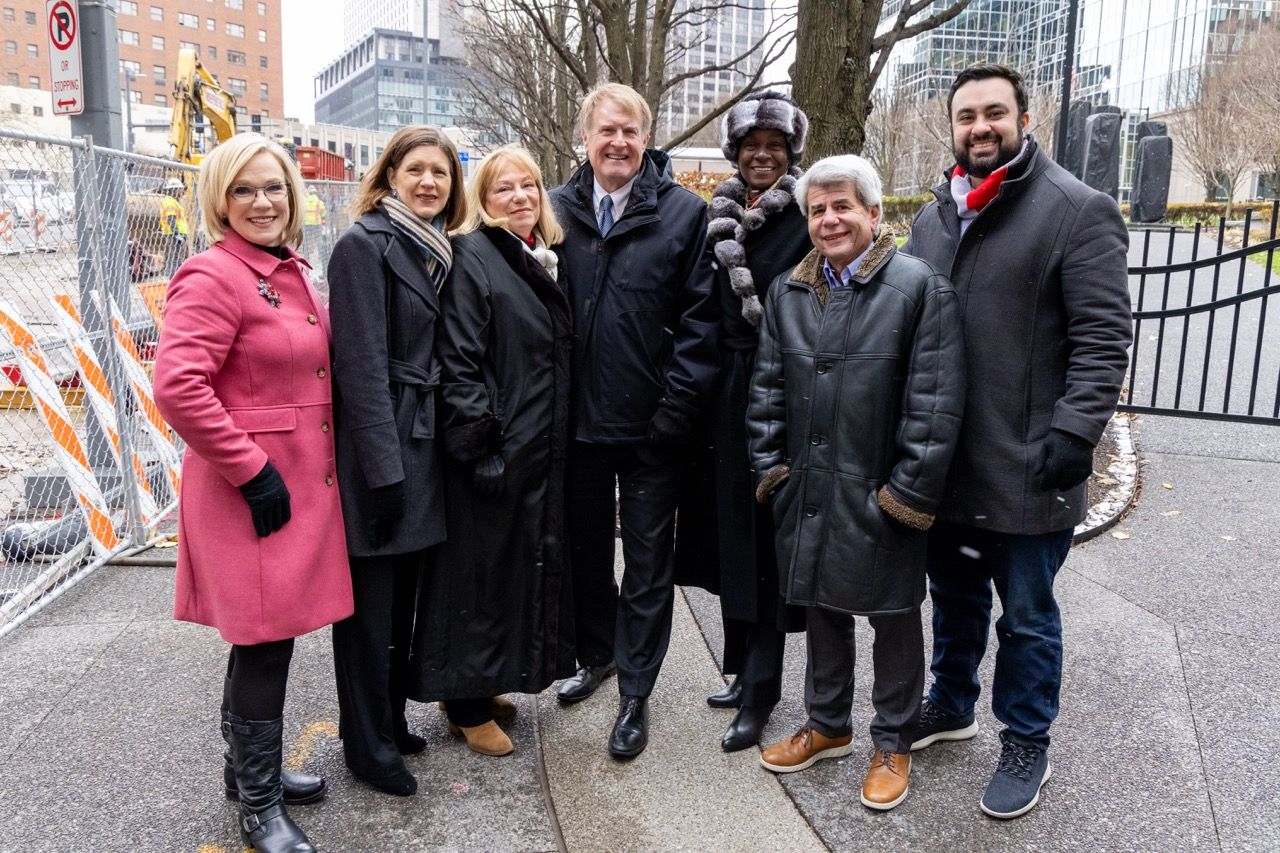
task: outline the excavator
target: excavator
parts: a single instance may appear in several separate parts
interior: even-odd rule
[[[173,94],[173,112],[168,135],[169,159],[188,166],[198,166],[211,148],[237,133],[237,109],[235,96],[221,86],[215,75],[204,67],[194,49],[182,48],[179,52]],[[174,181],[181,180],[181,201],[188,212],[188,222],[193,220],[196,172],[183,170],[179,178],[169,178],[158,191],[129,192],[126,205],[128,215],[130,279],[142,283],[157,274],[162,265],[157,258],[165,252],[157,249],[157,231],[164,195]],[[213,138],[209,139],[206,130],[210,131]]]

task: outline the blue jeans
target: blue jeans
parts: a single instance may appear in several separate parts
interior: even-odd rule
[[[933,681],[928,700],[949,715],[966,714],[975,707],[980,691],[977,670],[986,648],[992,605],[993,584],[1004,609],[996,624],[998,643],[992,692],[994,716],[1021,740],[1048,746],[1050,726],[1058,714],[1062,661],[1062,634],[1060,614],[1053,592],[1053,582],[1068,553],[1072,537],[1072,529],[1037,535],[1004,534],[958,524],[936,523],[930,531],[926,565],[933,608],[934,653],[931,666]]]

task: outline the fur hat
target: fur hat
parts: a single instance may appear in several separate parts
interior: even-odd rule
[[[749,95],[727,111],[722,122],[722,151],[728,160],[736,166],[742,139],[754,129],[777,130],[783,134],[788,145],[790,163],[795,164],[802,156],[809,123],[807,117],[794,100],[783,94],[770,90]]]

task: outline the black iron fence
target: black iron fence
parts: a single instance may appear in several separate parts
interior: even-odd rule
[[[1280,241],[1277,237],[1280,201],[1273,202],[1269,218],[1247,211],[1243,222],[1220,221],[1216,229],[1164,227],[1131,231],[1131,258],[1138,253],[1141,262],[1129,268],[1134,310],[1134,333],[1129,382],[1118,408],[1122,411],[1253,423],[1280,424],[1280,324],[1275,297],[1280,297]]]

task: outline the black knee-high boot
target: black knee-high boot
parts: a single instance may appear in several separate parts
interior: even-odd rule
[[[283,787],[281,781],[283,718],[266,721],[248,721],[228,713],[224,728],[230,741],[239,796],[239,827],[243,840],[261,853],[315,853],[315,848],[287,813],[283,799]]]

